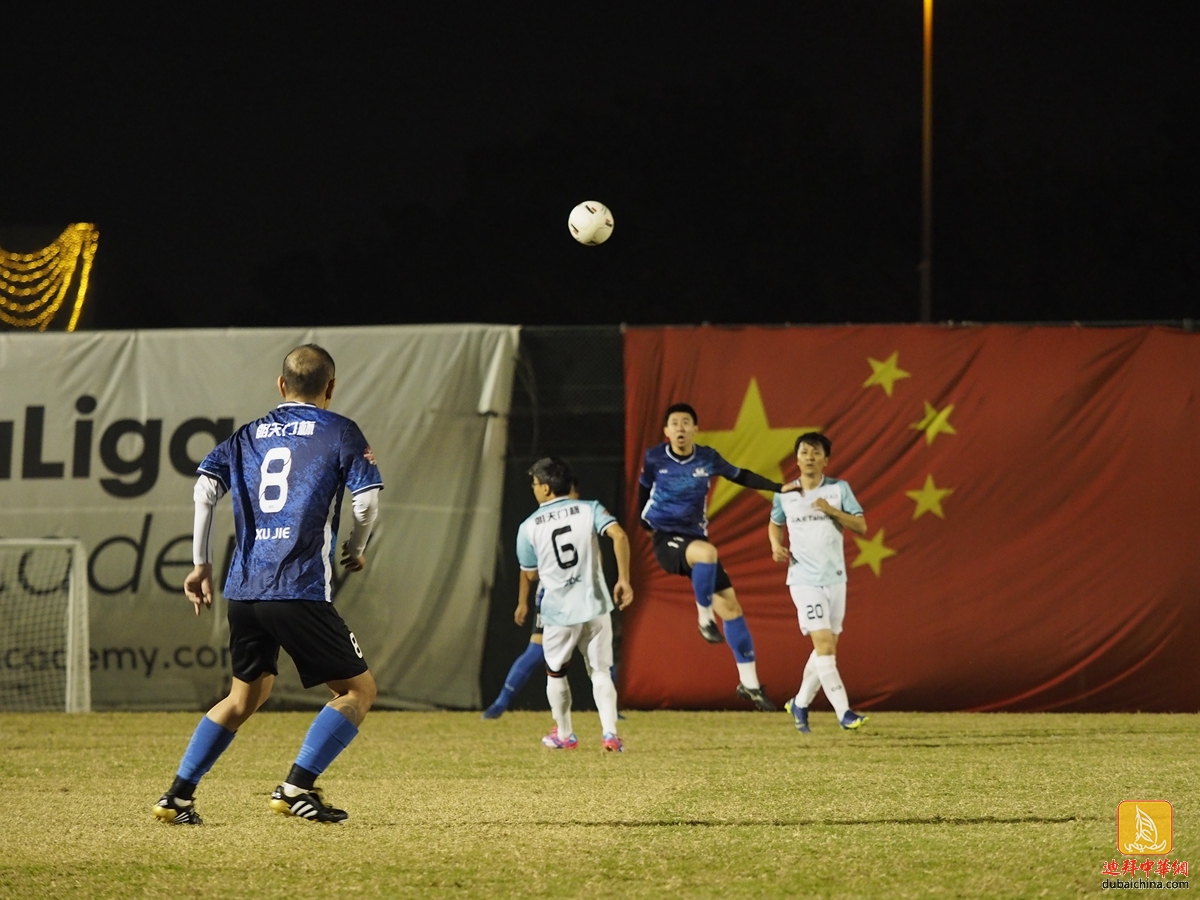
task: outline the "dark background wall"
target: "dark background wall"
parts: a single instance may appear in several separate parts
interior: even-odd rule
[[[922,4],[916,0],[864,0],[852,3],[554,5],[553,10],[462,3],[265,7],[94,4],[64,15],[55,4],[26,4],[5,48],[5,83],[13,124],[0,150],[0,247],[37,249],[4,226],[47,225],[52,239],[69,221],[95,222],[101,234],[86,322],[91,328],[218,327],[472,321],[573,324],[899,322],[918,316]],[[1200,2],[973,0],[937,4],[934,58],[934,319],[1033,321],[1200,318],[1200,53]],[[580,248],[567,236],[566,213],[584,198],[604,201],[616,215],[615,237],[603,248]]]
[[[499,693],[510,665],[529,643],[530,623],[521,628],[514,624],[519,569],[515,556],[516,532],[521,522],[536,508],[527,471],[535,460],[550,455],[565,457],[576,470],[582,497],[599,500],[620,519],[625,425],[622,342],[621,328],[614,326],[589,327],[524,327],[510,420],[499,551],[481,675],[483,702],[488,705]],[[590,682],[577,653],[569,675],[575,708],[593,708]],[[547,709],[544,673],[536,673],[513,702],[515,708]],[[610,583],[615,579],[615,565],[608,540],[600,539]],[[620,657],[620,613],[614,613],[616,655]]]

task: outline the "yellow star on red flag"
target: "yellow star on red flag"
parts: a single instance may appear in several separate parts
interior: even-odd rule
[[[929,473],[921,490],[905,491],[906,495],[915,502],[916,506],[913,515],[913,520],[917,519],[926,512],[931,512],[939,518],[946,519],[940,502],[943,498],[953,493],[953,489],[937,488],[934,482],[933,476]]]
[[[859,550],[859,554],[852,564],[852,569],[865,565],[869,566],[877,578],[881,575],[882,561],[893,556],[898,552],[884,545],[884,529],[880,528],[873,537],[869,540],[855,536],[854,540]]]
[[[910,378],[912,374],[898,367],[898,351],[894,351],[886,360],[880,361],[868,356],[867,361],[873,371],[861,387],[866,388],[875,385],[881,386],[889,398],[893,395],[894,383],[898,380]]]
[[[781,462],[793,453],[796,438],[807,431],[820,431],[820,426],[807,426],[776,428],[770,425],[756,379],[751,378],[733,430],[697,432],[696,442],[714,448],[734,466],[748,469],[774,481],[783,482]],[[710,520],[744,488],[722,478],[715,488],[707,510]],[[770,494],[759,492],[769,498]]]
[[[924,431],[926,435],[927,445],[931,445],[938,434],[943,433],[954,435],[958,432],[949,422],[949,417],[955,408],[953,403],[940,410],[938,410],[926,400],[924,403],[925,413],[921,420],[911,425],[911,429]]]

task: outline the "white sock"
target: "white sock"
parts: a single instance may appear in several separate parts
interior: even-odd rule
[[[800,688],[795,699],[795,705],[802,708],[808,708],[814,700],[821,687],[821,680],[815,668],[815,661],[819,658],[814,649],[809,657],[805,667]]]
[[[601,722],[603,733],[610,733],[614,735],[617,733],[617,694],[615,686],[609,673],[605,671],[592,671],[592,685],[593,695]]]
[[[547,696],[558,731],[559,739],[566,740],[573,732],[571,717],[571,707],[572,701],[569,683],[565,677],[548,677],[546,690]]]
[[[760,685],[757,674],[755,662],[751,661],[749,662],[739,662],[736,664],[738,669],[740,682],[747,688],[752,690],[759,689]]]
[[[696,604],[699,624],[704,625],[715,623],[715,615],[712,606],[703,606],[698,603]]]
[[[833,706],[839,721],[849,708],[848,698],[839,672],[837,668],[835,655],[817,657],[814,663],[815,668],[827,698]]]

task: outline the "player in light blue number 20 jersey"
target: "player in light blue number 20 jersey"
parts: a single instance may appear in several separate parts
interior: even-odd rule
[[[775,495],[768,528],[773,560],[788,564],[787,583],[797,610],[802,633],[811,637],[814,648],[805,667],[799,693],[785,704],[798,731],[809,733],[808,708],[819,690],[823,687],[843,729],[859,728],[867,718],[851,710],[836,662],[836,649],[845,614],[847,581],[843,529],[862,535],[867,531],[862,509],[847,482],[823,476],[831,451],[831,442],[823,433],[810,432],[798,437],[795,450],[800,471],[799,492]],[[782,543],[786,527],[788,546]]]
[[[598,535],[611,538],[619,574],[613,592],[618,610],[627,608],[634,598],[629,579],[629,540],[623,529],[599,502],[569,497],[574,476],[564,459],[544,458],[531,466],[532,490],[540,506],[517,530],[517,555],[521,570],[518,602],[524,605],[533,582],[540,579],[544,592],[541,603],[544,654],[547,670],[547,695],[556,724],[542,744],[553,749],[573,749],[578,745],[571,724],[571,694],[566,674],[574,648],[578,645],[589,665],[595,702],[601,722],[604,750],[622,752],[623,746],[617,732],[617,693],[610,673],[613,662],[611,610],[614,604],[603,576]]]
[[[228,605],[232,678],[229,695],[214,706],[195,729],[172,786],[153,810],[156,818],[169,824],[201,825],[192,800],[197,784],[233,739],[236,732],[271,695],[280,648],[291,656],[305,688],[325,682],[335,696],[315,719],[286,780],[276,788],[268,803],[276,812],[313,821],[338,822],[347,818],[345,811],[327,806],[314,781],[352,740],[376,696],[376,685],[355,637],[333,606],[332,577],[343,492],[348,489],[353,497],[354,528],[343,546],[342,566],[356,572],[366,565],[364,552],[376,515],[382,480],[366,440],[354,421],[329,411],[335,385],[333,360],[325,350],[311,343],[292,350],[285,359],[277,385],[284,402],[262,418],[241,427],[202,461],[195,490],[194,569],[183,585],[197,615],[212,604],[212,523],[215,504],[226,492],[232,496],[235,531],[234,552],[224,590]]]

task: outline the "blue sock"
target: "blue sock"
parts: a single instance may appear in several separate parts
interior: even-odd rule
[[[194,785],[205,775],[234,738],[235,734],[205,716],[197,726],[187,747],[177,772],[177,778]]]
[[[696,563],[692,568],[691,578],[696,601],[701,607],[710,607],[717,577],[718,563]]]
[[[326,706],[320,712],[310,727],[294,764],[318,777],[337,756],[357,736],[358,729],[347,717],[332,707]]]
[[[523,688],[532,674],[544,664],[544,652],[542,644],[531,641],[523,652],[512,665],[508,673],[501,693],[489,708],[493,710],[506,710],[513,697]]]
[[[725,637],[730,646],[736,661],[740,663],[754,662],[755,658],[753,642],[750,632],[743,616],[737,618],[726,620],[724,624]]]

